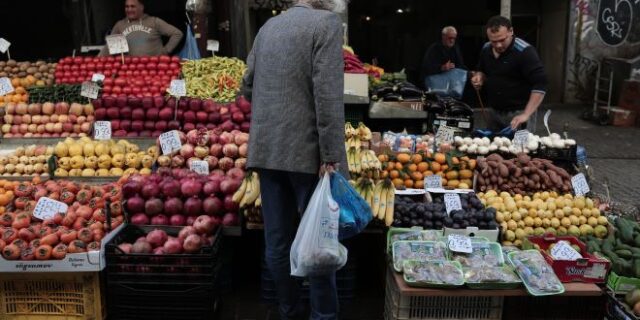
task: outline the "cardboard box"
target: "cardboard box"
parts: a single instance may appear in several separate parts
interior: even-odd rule
[[[523,244],[523,249],[535,249],[534,244],[538,246],[547,263],[551,266],[558,277],[563,282],[571,282],[604,283],[606,279],[607,274],[610,269],[610,261],[588,253],[586,249],[586,245],[577,238],[573,236],[531,236],[526,238]],[[574,261],[568,260],[555,260],[546,250],[553,244],[562,240],[567,241],[572,245],[577,245],[583,258]]]
[[[612,118],[611,125],[619,127],[628,127],[635,126],[636,122],[637,113],[636,111],[628,110],[617,107],[611,107],[610,112],[611,120]],[[606,111],[606,107],[600,107],[604,113]]]
[[[369,95],[368,88],[369,82],[367,74],[360,74],[344,73],[344,92],[345,96],[349,96],[366,97],[368,98],[368,93]]]

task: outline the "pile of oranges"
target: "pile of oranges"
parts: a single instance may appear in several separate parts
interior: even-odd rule
[[[34,76],[30,75],[21,79],[16,77],[11,79],[11,83],[15,91],[4,96],[0,96],[0,106],[4,106],[8,103],[11,102],[15,103],[24,102],[24,103],[28,102],[28,94],[26,88],[33,86],[43,86],[46,84],[41,80],[37,80]]]
[[[452,153],[436,153],[432,155],[431,153],[399,153],[394,155],[381,154],[378,157],[382,164],[383,170],[382,177],[391,179],[396,189],[400,189],[411,188],[420,189],[424,188],[424,182],[427,176],[433,175],[437,175],[441,176],[443,188],[455,188],[468,189],[473,187],[473,171],[476,166],[476,160],[465,156],[460,157],[456,156]]]

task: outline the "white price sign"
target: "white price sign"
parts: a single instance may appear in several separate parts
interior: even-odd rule
[[[219,41],[215,40],[207,40],[207,51],[219,52],[219,46],[220,45]]]
[[[448,237],[448,244],[449,250],[456,252],[467,253],[472,253],[473,251],[471,239],[470,237],[464,235],[454,234],[450,234]]]
[[[3,38],[0,38],[0,52],[5,53],[6,53],[9,48],[11,44],[10,42]]]
[[[190,170],[196,173],[203,175],[208,175],[209,173],[209,165],[207,161],[197,160],[195,161],[191,161],[190,166]]]
[[[581,196],[585,195],[590,192],[590,188],[586,179],[586,178],[583,173],[579,173],[571,178],[571,181],[575,195],[577,196]]]
[[[425,179],[425,188],[430,188],[428,189],[435,188],[442,188],[442,180],[441,176],[434,174],[433,175],[427,176]]]
[[[452,211],[456,210],[460,210],[462,209],[460,196],[456,193],[445,193],[444,196],[444,201],[447,213],[449,214]]]
[[[46,197],[41,197],[38,201],[33,212],[33,216],[43,220],[52,218],[57,213],[66,213],[68,209],[68,205],[62,202],[57,201]]]
[[[105,75],[100,73],[94,73],[92,76],[92,82],[104,81],[105,77]]]
[[[3,96],[10,93],[14,91],[14,87],[12,86],[11,81],[10,79],[6,77],[2,77],[1,79],[0,77],[0,96]]]
[[[456,130],[456,129],[452,127],[441,125],[439,127],[435,137],[435,141],[439,144],[444,143],[453,143]]]
[[[574,261],[578,259],[582,258],[582,255],[572,247],[570,245],[567,241],[560,241],[555,244],[551,249],[550,254],[554,260],[563,260]]]
[[[513,142],[515,146],[519,146],[523,148],[528,144],[529,135],[529,131],[527,130],[520,130],[515,133],[514,137]]]
[[[99,140],[110,140],[112,135],[111,122],[109,121],[96,121],[94,124],[94,139]]]
[[[127,40],[125,36],[121,34],[117,34],[115,35],[111,35],[106,37],[106,41],[109,51],[110,55],[117,54],[125,53],[129,52],[129,48]]]
[[[179,79],[175,79],[171,81],[169,90],[171,95],[177,97],[181,97],[186,96],[186,87],[185,80]]]
[[[95,99],[99,96],[98,95],[100,89],[99,85],[94,82],[88,81],[82,83],[80,95],[91,99]]]
[[[174,130],[168,132],[162,133],[159,138],[163,155],[168,155],[174,152],[179,150],[182,146],[179,135],[178,131]]]

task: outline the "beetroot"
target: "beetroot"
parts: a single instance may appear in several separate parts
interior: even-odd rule
[[[163,211],[163,201],[157,198],[151,198],[145,202],[145,213],[149,216],[154,216],[162,213]]]
[[[129,213],[134,214],[144,212],[144,199],[139,196],[137,194],[132,197],[127,199],[126,203],[126,207]]]
[[[157,183],[147,183],[142,186],[141,191],[141,195],[146,199],[148,199],[154,196],[159,196],[160,190],[160,189]]]
[[[149,232],[146,236],[146,241],[150,244],[155,248],[160,247],[167,241],[168,237],[168,236],[165,231],[164,231],[160,229],[154,229],[153,231]]]
[[[151,220],[150,219],[152,225],[169,225],[169,219],[166,215],[162,214],[158,214],[158,215],[152,217]]]
[[[147,216],[143,213],[136,213],[130,219],[132,224],[137,225],[147,225],[149,224],[149,220]]]
[[[122,190],[123,196],[127,199],[132,197],[139,193],[141,190],[142,186],[140,182],[131,180],[129,180],[123,185]]]
[[[188,180],[181,184],[181,191],[183,195],[187,197],[191,197],[198,196],[202,190],[202,183],[194,179],[188,179]]]
[[[165,242],[163,246],[164,250],[167,254],[177,254],[181,253],[183,249],[182,246],[181,240],[177,238],[172,237],[168,237],[167,241]]]
[[[222,210],[223,205],[221,200],[218,198],[214,196],[208,196],[203,202],[203,213],[210,216],[218,214],[223,211]]]
[[[173,220],[173,216],[176,215],[182,214],[183,210],[183,201],[178,198],[168,198],[164,203],[164,213],[168,215],[171,215]]]
[[[173,111],[173,109],[169,107],[161,108],[158,114],[159,119],[167,121],[173,120],[174,116]]]
[[[184,204],[184,211],[186,215],[191,216],[197,216],[201,215],[202,211],[202,202],[199,198],[195,197],[191,197],[186,200]]]
[[[131,249],[131,253],[139,253],[137,254],[151,253],[152,251],[152,247],[150,243],[145,240],[141,241],[136,241],[133,245]]]
[[[187,236],[184,241],[183,246],[184,251],[188,253],[194,253],[200,250],[202,246],[202,242],[200,236],[196,234],[192,234],[192,235]]]
[[[186,224],[186,220],[184,215],[180,214],[175,214],[171,216],[169,220],[169,224],[173,226],[182,226]]]
[[[230,213],[227,213],[223,216],[222,225],[227,226],[234,226],[238,224],[238,219],[237,214],[229,212]]]
[[[223,157],[218,161],[218,165],[220,169],[226,171],[234,167],[234,160],[228,157]]]

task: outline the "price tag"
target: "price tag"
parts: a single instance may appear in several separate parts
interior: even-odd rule
[[[547,130],[549,135],[551,135],[551,133],[549,127],[549,123],[548,125],[549,118],[552,112],[549,108],[545,114],[543,120],[543,122]]]
[[[519,146],[523,148],[527,146],[529,137],[529,131],[527,130],[520,130],[515,133],[513,141],[514,145]]]
[[[199,174],[204,175],[208,175],[209,173],[209,167],[208,162],[200,160],[195,160],[197,161],[191,161],[190,164],[190,170]]]
[[[433,175],[427,176],[425,179],[425,188],[442,188],[442,180],[441,176],[434,174]]]
[[[82,83],[80,95],[91,99],[97,99],[100,88],[99,85],[94,82],[88,81],[86,81]]]
[[[186,88],[185,81],[181,79],[175,79],[171,81],[169,90],[170,94],[176,97],[181,97],[186,96]]]
[[[62,202],[57,201],[46,197],[43,197],[38,200],[33,212],[33,216],[43,220],[52,218],[56,213],[66,213],[68,209],[68,205]]]
[[[585,195],[590,192],[590,188],[587,182],[586,178],[583,173],[579,173],[571,178],[571,181],[575,195],[577,196],[581,196]]]
[[[121,34],[117,34],[115,35],[111,35],[106,37],[106,41],[109,51],[110,55],[117,54],[125,53],[129,52],[129,48],[127,40],[125,36]]]
[[[452,211],[456,210],[460,210],[462,209],[461,202],[459,194],[455,193],[445,193],[444,195],[444,199],[446,210],[448,214]]]
[[[207,40],[207,46],[206,50],[209,51],[218,52],[219,50],[219,45],[220,45],[219,41],[215,40]]]
[[[1,77],[3,78],[0,78],[0,96],[3,96],[10,93],[14,91],[14,89],[9,78],[5,77]]]
[[[104,81],[105,77],[105,75],[100,73],[94,73],[92,76],[92,82]]]
[[[94,139],[99,140],[110,140],[112,135],[111,122],[109,121],[96,121],[94,124]]]
[[[0,52],[5,53],[6,53],[9,48],[11,44],[10,42],[3,38],[0,38]]]
[[[583,257],[581,254],[573,248],[570,245],[567,241],[560,241],[555,244],[551,249],[550,254],[554,260],[563,260],[574,261]]]
[[[464,235],[454,234],[450,234],[448,237],[448,244],[449,250],[457,252],[466,253],[472,253],[473,251],[471,239],[470,237]]]
[[[168,132],[162,133],[159,138],[163,155],[168,155],[174,152],[179,150],[182,146],[178,132],[179,131],[173,130]]]
[[[437,144],[448,143],[453,143],[456,130],[456,129],[452,127],[441,125],[438,129],[435,138],[435,140]]]

